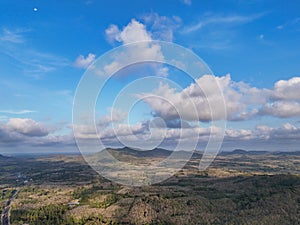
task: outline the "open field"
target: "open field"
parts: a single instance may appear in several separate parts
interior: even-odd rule
[[[195,156],[186,166],[174,176],[160,184],[142,187],[126,187],[111,182],[103,178],[90,168],[80,156],[55,156],[32,158],[0,158],[0,197],[2,208],[16,187],[19,192],[11,204],[11,224],[137,224],[300,224],[300,157],[297,153],[291,154],[276,153],[272,154],[266,153],[261,154],[250,152],[237,151],[232,153],[219,155],[207,171],[198,171],[197,167],[199,162],[200,154]],[[131,161],[138,162],[138,158],[143,158],[143,162],[156,158],[118,150],[111,150],[116,156],[125,161]],[[164,158],[164,152],[156,160]]]

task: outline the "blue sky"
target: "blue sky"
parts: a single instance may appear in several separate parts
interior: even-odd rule
[[[239,0],[233,1],[159,0],[123,1],[119,0],[105,1],[87,0],[65,1],[60,2],[32,0],[26,1],[2,0],[0,6],[0,152],[8,153],[22,151],[69,151],[76,150],[72,129],[72,104],[76,88],[87,67],[98,57],[115,47],[134,41],[139,41],[146,37],[155,40],[169,41],[190,49],[204,60],[224,87],[225,98],[228,110],[227,127],[223,149],[231,149],[240,148],[266,150],[298,150],[300,135],[300,62],[300,3],[296,1],[273,1]],[[190,85],[185,76],[169,67],[145,65],[126,71],[110,83],[103,95],[107,99],[134,80],[136,74],[164,72],[166,77],[170,77],[189,91]],[[149,100],[142,103],[133,111],[131,124],[137,133],[145,134],[147,120],[155,116],[163,116],[167,124],[175,124],[174,115],[163,114],[165,108],[157,108],[158,101]],[[113,120],[122,129],[127,114],[110,108],[109,101],[103,105],[97,105],[97,119],[110,127],[112,121],[107,122],[107,113],[114,111],[123,121]],[[108,145],[117,146],[118,142],[113,139],[108,130],[102,137]],[[171,92],[165,91],[159,93],[166,98],[176,98]],[[210,125],[200,117],[201,128],[205,129]],[[169,136],[168,146],[172,146],[172,141],[176,141],[176,137]],[[199,78],[199,83],[205,85],[207,80]],[[193,127],[194,121],[185,120]],[[171,87],[164,86],[164,90],[171,90]],[[159,90],[158,86],[153,92],[157,94]],[[169,127],[172,134],[176,132]]]

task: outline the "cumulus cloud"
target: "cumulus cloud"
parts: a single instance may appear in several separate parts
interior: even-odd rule
[[[63,128],[62,127],[54,129],[51,127],[42,123],[29,118],[9,118],[6,122],[0,123],[0,145],[2,149],[8,148],[12,150],[16,150],[14,148],[20,149],[17,151],[27,151],[25,150],[33,151],[37,150],[33,147],[59,147],[75,146],[73,135],[70,134],[64,135],[56,132]],[[22,145],[22,148],[18,148]]]
[[[226,137],[231,139],[238,140],[249,140],[254,138],[253,132],[252,130],[242,129],[237,130],[229,129],[227,130],[226,131]]]
[[[134,19],[132,19],[130,23],[123,29],[119,36],[120,41],[124,44],[126,44],[139,41],[148,41],[152,40],[151,35],[146,29],[144,24],[143,24],[139,22]]]
[[[117,25],[112,24],[106,29],[105,33],[108,40],[113,41],[113,40],[123,43],[121,44],[126,44],[141,41],[148,41],[152,40],[151,35],[146,29],[145,25],[141,23],[135,19],[132,19],[131,22],[120,31]]]
[[[156,43],[142,42],[143,41],[152,41],[152,34],[147,30],[145,25],[133,18],[127,25],[120,30],[116,25],[110,25],[106,30],[106,35],[108,40],[113,41],[113,40],[122,44],[127,44],[131,43],[140,42],[140,43],[134,46],[126,46],[118,50],[120,51],[116,54],[112,61],[103,66],[105,68],[96,71],[96,74],[103,76],[108,76],[116,73],[119,69],[132,64],[135,62],[139,62],[152,60],[159,62],[164,62],[164,57],[161,51],[160,45]],[[166,76],[167,70],[160,66],[158,68],[156,65],[157,74],[162,76]]]
[[[282,100],[300,100],[300,77],[294,77],[288,80],[281,80],[275,83],[273,90],[273,95],[271,96],[275,99]]]
[[[105,128],[101,128],[98,126],[97,134],[91,132],[91,126],[81,126],[77,131],[76,137],[80,138],[82,140],[95,140],[100,138],[103,143],[108,143],[111,147],[121,143],[126,146],[128,146],[145,149],[149,149],[154,148],[163,142],[167,146],[173,146],[180,141],[188,144],[193,141],[201,140],[199,141],[207,142],[211,134],[213,135],[219,133],[221,129],[214,127],[206,127],[208,128],[187,125],[185,121],[181,130],[178,124],[168,124],[168,126],[153,126],[153,121],[145,121],[134,124],[118,123],[113,126],[109,126]]]
[[[276,128],[268,127],[270,126],[262,125],[256,126],[256,128],[252,130],[250,129],[230,129],[226,130],[226,134],[225,139],[228,140],[238,141],[243,140],[259,140],[274,141],[280,139],[290,139],[299,140],[300,138],[300,127],[296,127],[296,126],[289,123],[285,123],[280,126],[281,127]]]
[[[82,136],[80,138],[87,140],[95,140],[100,137],[104,144],[111,146],[120,146],[120,141],[124,140],[132,146],[143,147],[151,149],[151,144],[161,140],[163,137],[162,147],[171,147],[177,144],[179,140],[183,143],[188,143],[195,139],[200,143],[206,143],[209,139],[210,135],[215,135],[222,131],[220,128],[211,126],[207,127],[193,126],[183,120],[183,127],[178,124],[180,121],[173,122],[177,124],[171,124],[164,126],[151,127],[151,121],[146,121],[133,124],[126,124],[122,121],[118,121],[114,127],[109,125],[97,124],[99,128],[97,136],[90,136],[89,130],[89,126],[81,127]],[[45,130],[50,130],[40,123],[30,119],[23,119],[15,118],[4,124],[0,124],[0,146],[15,146],[22,145],[23,147],[30,146],[50,147],[57,146],[74,146],[74,141],[71,135],[56,135]],[[279,127],[275,128],[264,125],[260,125],[252,129],[227,129],[225,135],[225,143],[230,142],[235,147],[242,143],[262,142],[267,143],[278,143],[279,140],[284,143],[289,140],[294,140],[295,144],[300,138],[300,127],[290,123],[284,123]]]
[[[300,77],[294,77],[288,80],[281,80],[275,83],[273,88],[270,92],[270,97],[267,103],[263,105],[260,111],[260,115],[270,115],[276,117],[283,118],[296,117],[300,116]]]
[[[276,139],[290,139],[299,140],[300,138],[300,127],[297,127],[289,123],[286,123],[282,125],[282,127],[275,129],[271,129],[271,133],[270,136]]]
[[[105,31],[106,39],[107,37],[108,42],[112,44],[113,43],[116,41],[120,42],[121,41],[119,35],[120,37],[120,31],[117,25],[113,24],[111,24]]]
[[[97,120],[95,125],[94,124],[90,124],[83,122],[79,124],[73,124],[72,126],[76,135],[76,137],[83,139],[96,139],[103,135],[106,136],[111,136],[112,131],[108,130],[112,129],[112,125],[119,126],[117,125],[122,124],[127,117],[127,113],[115,108],[111,108],[107,111],[110,111],[105,115],[99,116]],[[96,127],[97,130],[95,130],[95,126]]]
[[[205,146],[211,136],[219,135],[222,131],[222,128],[210,126],[202,127],[201,125],[179,120],[167,121],[162,122],[158,120],[153,127],[153,121],[145,121],[134,124],[127,124],[123,122],[118,122],[113,126],[108,126],[104,129],[99,126],[97,135],[92,136],[88,131],[88,127],[82,130],[82,135],[80,138],[85,139],[89,144],[94,139],[100,138],[102,142],[107,146],[119,146],[124,145],[144,149],[150,149],[154,146],[173,149],[179,142],[185,146],[184,150],[192,150],[191,142],[196,142],[201,146]],[[226,143],[230,142],[232,146],[239,146],[240,142],[262,141],[269,142],[273,142],[280,131],[283,135],[285,133],[279,129],[286,130],[288,126],[284,126],[276,129],[265,126],[258,127],[253,130],[249,129],[230,129],[226,131],[225,136]]]
[[[300,116],[300,78],[296,77],[286,81],[282,80],[275,83],[274,88],[270,89],[265,88],[261,89],[251,86],[243,82],[237,82],[232,80],[229,74],[219,77],[212,75],[207,75],[203,76],[181,91],[179,91],[174,88],[170,87],[166,84],[162,84],[152,93],[143,93],[136,96],[142,98],[150,107],[153,111],[155,115],[160,116],[167,120],[175,119],[181,117],[186,120],[192,120],[209,121],[213,118],[218,120],[221,119],[226,119],[230,121],[236,121],[247,120],[259,116],[271,116],[279,118],[287,118]],[[222,117],[224,116],[222,104],[218,104],[221,98],[218,93],[223,93],[226,109],[227,118]],[[161,97],[153,98],[144,98],[151,94]]]
[[[89,53],[87,57],[82,56],[84,55],[79,55],[75,61],[74,64],[75,67],[86,69],[87,68],[95,61],[96,55],[91,53]]]
[[[180,27],[182,23],[181,17],[175,16],[168,17],[166,16],[162,16],[157,13],[149,13],[141,16],[140,20],[143,22],[135,20],[137,19],[132,19],[130,23],[126,26],[121,29],[115,24],[111,24],[105,31],[106,36],[107,40],[111,43],[116,42],[120,42],[124,44],[140,41],[155,40],[172,41],[174,37],[174,31]]]
[[[155,118],[148,120],[138,122],[134,124],[129,124],[127,120],[128,114],[115,109],[110,109],[109,113],[99,118],[96,122],[96,124],[87,124],[83,123],[79,125],[74,125],[75,136],[81,141],[79,142],[88,144],[100,138],[102,143],[104,143],[110,146],[116,146],[121,144],[137,148],[151,149],[163,142],[165,147],[173,146],[180,141],[185,142],[188,146],[192,140],[194,144],[199,139],[202,141],[208,141],[210,135],[220,134],[221,129],[214,127],[200,127],[199,124],[192,124],[187,121],[182,121],[177,119],[173,120],[165,121],[160,118]]]
[[[159,116],[165,121],[157,120],[141,121],[134,124],[126,124],[127,113],[112,108],[107,115],[99,117],[96,124],[98,133],[94,134],[92,127],[87,125],[78,127],[79,137],[88,141],[100,138],[105,143],[110,146],[120,146],[120,140],[128,142],[135,146],[143,146],[151,148],[152,144],[160,142],[163,137],[163,146],[168,147],[176,145],[179,140],[187,143],[192,140],[198,139],[200,143],[208,141],[210,136],[221,132],[221,128],[209,126],[203,127],[193,120],[210,121],[211,115],[208,100],[214,102],[219,97],[215,91],[215,80],[223,93],[227,110],[227,120],[246,120],[256,116],[270,116],[282,118],[296,117],[300,115],[300,106],[297,93],[297,77],[275,83],[273,89],[260,89],[241,82],[234,82],[229,75],[218,77],[207,75],[198,79],[193,84],[180,91],[162,83],[152,94],[160,97],[144,98],[144,100],[154,112],[153,117]],[[73,145],[74,141],[71,135],[55,134],[54,130],[42,123],[28,118],[8,118],[0,123],[0,146],[14,145],[43,146],[54,146]],[[241,143],[269,143],[278,144],[278,142],[287,143],[291,141],[297,144],[300,139],[300,127],[292,123],[284,123],[279,127],[272,127],[261,124],[252,129],[227,129],[225,133],[225,142],[237,146]],[[216,108],[215,116],[221,115]],[[142,93],[139,97],[150,93]],[[205,93],[200,87],[205,87]]]
[[[300,116],[300,104],[299,102],[289,101],[275,101],[277,102],[272,102],[265,105],[263,107],[260,112],[261,115],[271,115],[275,117],[284,118],[295,117]]]
[[[260,119],[258,123],[263,123],[261,117],[268,116],[279,118],[277,122],[281,122],[280,118],[290,118],[300,116],[300,106],[294,86],[297,80],[295,77],[285,81],[276,82],[272,89],[257,88],[243,82],[235,82],[229,74],[219,77],[208,75],[202,76],[193,83],[181,90],[175,88],[162,82],[153,92],[135,94],[136,98],[142,100],[149,106],[152,111],[153,120],[141,121],[134,124],[127,124],[126,121],[127,114],[112,108],[109,114],[99,118],[97,121],[97,134],[93,133],[89,126],[82,126],[80,132],[80,138],[89,140],[100,138],[106,144],[110,146],[119,146],[123,143],[128,146],[151,148],[152,144],[162,143],[161,147],[170,147],[176,145],[180,141],[186,143],[196,140],[201,144],[206,143],[209,139],[210,135],[217,135],[221,133],[223,129],[217,127],[213,127],[207,123],[211,121],[212,117],[215,119],[225,119],[228,121],[246,121],[252,119]],[[278,147],[292,140],[295,146],[300,141],[300,128],[292,123],[285,123],[280,127],[272,127],[261,124],[252,129],[231,128],[226,130],[225,135],[225,144],[232,146],[248,146],[252,147],[251,143],[258,143]],[[222,110],[219,93],[216,88],[220,89],[224,96],[226,111],[226,115]],[[207,124],[203,128],[202,124]]]
[[[179,118],[192,121],[198,120],[203,121],[209,121],[213,119],[225,119],[234,121],[237,120],[245,120],[257,115],[258,113],[257,105],[266,103],[270,93],[271,92],[265,89],[258,89],[250,86],[242,82],[233,82],[229,74],[225,76],[219,77],[208,75],[203,76],[181,91],[179,91],[165,84],[161,84],[159,88],[153,93],[157,96],[161,96],[158,98],[142,98],[151,94],[151,93],[138,94],[138,97],[143,99],[153,110],[154,114],[162,117],[167,120]],[[223,100],[219,93],[223,93],[225,102]],[[226,107],[226,111],[224,114],[224,103]],[[226,119],[224,116],[227,115]]]
[[[10,119],[9,119],[5,127],[8,130],[12,132],[16,132],[27,136],[35,136],[39,137],[48,135],[49,133],[49,129],[47,128],[42,124],[31,119],[24,118],[26,119],[20,118],[12,118]]]
[[[113,123],[116,123],[124,121],[126,118],[128,113],[127,112],[123,112],[120,110],[114,108],[110,108],[109,111],[108,115],[107,115],[100,117],[97,123],[100,127],[105,127]]]
[[[26,118],[9,118],[8,121],[0,124],[0,144],[18,143],[23,142],[27,142],[25,141],[30,140],[33,138],[40,138],[44,137],[48,135],[50,131],[46,126],[34,120]]]

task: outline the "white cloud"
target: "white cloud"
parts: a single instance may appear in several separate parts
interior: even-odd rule
[[[147,121],[141,122],[135,124],[117,123],[113,126],[107,125],[107,127],[103,127],[99,125],[97,134],[92,132],[92,126],[84,126],[78,127],[76,136],[82,140],[94,140],[100,137],[102,142],[114,146],[122,143],[126,146],[130,146],[138,148],[150,149],[154,146],[153,143],[161,143],[162,141],[171,145],[176,144],[179,140],[184,142],[189,143],[193,140],[208,141],[210,134],[214,134],[218,133],[222,130],[216,127],[212,127],[204,128],[195,126],[183,127],[180,130],[179,127],[165,127],[151,126],[151,121]]]
[[[161,52],[161,48],[158,44],[148,43],[139,43],[138,45],[132,46],[128,46],[124,47],[123,51],[116,55],[113,62],[110,63],[105,66],[104,67],[103,71],[98,71],[98,74],[103,76],[104,75],[108,76],[109,75],[116,73],[119,69],[124,67],[130,65],[134,64],[134,62],[139,62],[146,61],[146,62],[151,59],[159,62],[163,62],[164,61],[164,57],[162,53]],[[159,71],[158,69],[159,74],[163,74],[160,72],[166,72],[166,70],[164,71]]]
[[[263,104],[266,102],[269,95],[269,91],[265,89],[258,89],[250,86],[242,82],[236,82],[232,81],[230,75],[228,75],[221,77],[216,77],[212,75],[206,75],[196,80],[196,83],[192,84],[180,92],[162,83],[159,88],[153,93],[161,98],[144,98],[144,101],[149,105],[156,115],[162,116],[163,118],[167,120],[179,118],[179,114],[184,120],[191,120],[210,121],[212,118],[217,119],[225,119],[222,104],[219,104],[223,97],[219,95],[220,92],[224,94],[224,98],[227,111],[226,110],[228,120],[246,120],[256,115],[259,111],[254,107],[258,104]],[[136,95],[140,98],[150,95],[152,93],[143,93],[145,94]],[[213,106],[213,110],[209,109]]]
[[[275,83],[273,90],[273,98],[281,100],[300,100],[300,77],[294,77],[288,80],[281,80]]]
[[[118,27],[112,23],[105,31],[107,39],[111,41],[115,40],[122,43],[122,44],[126,44],[141,41],[147,41],[152,40],[151,35],[146,29],[145,25],[141,23],[134,19],[132,19],[130,23],[126,26],[124,27],[122,31],[120,31]]]
[[[162,98],[144,98],[144,100],[156,114],[168,120],[178,118],[180,114],[184,120],[190,120],[210,121],[212,116],[216,119],[222,119],[222,106],[218,107],[218,102],[220,97],[216,88],[220,88],[220,91],[223,93],[226,107],[227,120],[234,121],[247,120],[257,116],[271,116],[279,118],[287,118],[300,116],[300,77],[295,77],[285,81],[283,80],[276,82],[273,89],[260,89],[249,85],[243,82],[236,82],[231,79],[230,75],[220,77],[216,77],[212,75],[206,75],[196,80],[196,83],[190,85],[180,92],[164,84],[155,90],[154,94]],[[140,98],[147,96],[154,93],[144,93],[136,96]],[[211,112],[209,103],[214,107]],[[217,81],[218,87],[215,85]]]
[[[160,67],[157,72],[157,76],[167,77],[169,73],[169,69],[166,67]]]
[[[61,146],[65,147],[70,146],[75,146],[73,135],[64,135],[58,132],[63,128],[61,124],[59,124],[53,128],[53,127],[29,118],[8,118],[0,123],[0,143],[1,149],[5,148],[9,150],[13,150],[24,151],[28,150],[31,151],[36,151],[36,147],[38,147],[38,151],[41,151],[41,147],[51,147],[50,151],[55,150],[53,147]],[[22,148],[19,147],[22,146]]]
[[[168,17],[166,16],[162,16],[156,13],[150,13],[142,16],[142,20],[151,31],[151,35],[154,40],[171,41],[173,41],[174,37],[174,31],[178,29],[181,26],[182,22],[181,18],[177,16]]]
[[[15,132],[28,136],[45,136],[49,134],[49,129],[47,128],[42,124],[31,119],[24,118],[26,119],[20,118],[12,118],[10,119],[9,119],[5,127],[8,130],[11,132]]]
[[[111,44],[115,42],[116,41],[120,42],[121,41],[120,38],[120,31],[118,27],[119,26],[117,26],[113,24],[111,24],[105,31],[106,37],[109,43],[111,43]]]
[[[282,80],[275,82],[274,86],[270,92],[270,96],[267,103],[261,107],[259,114],[262,115],[270,115],[276,117],[283,118],[296,117],[300,116],[300,77],[294,77],[288,80]]]
[[[199,16],[200,18],[194,22],[191,23],[185,22],[184,26],[180,29],[180,33],[185,36],[186,41],[190,43],[190,47],[198,49],[209,49],[215,51],[223,51],[228,49],[237,47],[237,40],[240,35],[239,30],[237,28],[241,27],[258,19],[264,15],[263,13],[254,14],[250,15],[222,14],[205,13]],[[189,35],[195,32],[197,34],[197,38],[193,35]]]
[[[156,13],[149,13],[141,16],[139,21],[133,18],[130,23],[121,29],[116,25],[112,24],[105,30],[105,34],[107,39],[109,43],[119,42],[124,44],[141,41],[156,40],[169,41],[173,41],[174,37],[174,31],[180,27],[182,23],[181,17],[175,16],[168,17],[166,16],[162,16]]]
[[[94,125],[84,124],[74,126],[76,135],[82,142],[87,141],[92,141],[101,138],[102,143],[106,143],[110,146],[120,145],[121,142],[126,146],[141,148],[150,149],[157,143],[161,143],[161,141],[173,145],[180,140],[185,142],[190,143],[193,138],[194,142],[198,138],[202,141],[207,141],[211,133],[214,134],[218,133],[222,130],[215,127],[200,127],[195,125],[191,125],[186,121],[180,121],[176,120],[172,121],[165,121],[153,119],[153,120],[138,122],[134,124],[128,124],[126,119],[128,114],[115,109],[110,109],[110,112],[106,115],[99,118],[96,123],[97,132],[94,129]]]
[[[31,113],[35,113],[37,111],[29,110],[0,110],[0,113],[11,114],[16,114],[18,115]]]
[[[237,130],[229,129],[225,131],[226,135],[226,138],[238,140],[249,140],[254,138],[254,135],[252,130],[242,129]]]
[[[144,149],[150,149],[153,147],[153,143],[161,143],[161,147],[169,148],[175,146],[180,141],[186,145],[188,150],[189,143],[198,139],[198,143],[207,143],[211,135],[215,135],[220,133],[221,129],[217,127],[205,127],[195,126],[185,127],[181,129],[180,128],[160,127],[152,128],[152,133],[148,121],[135,124],[130,124],[118,123],[114,128],[108,127],[105,129],[98,129],[98,135],[91,135],[88,130],[88,126],[81,130],[81,134],[80,138],[89,142],[100,138],[102,142],[109,146],[119,146],[125,143],[125,145]],[[292,140],[296,141],[295,143],[300,140],[300,127],[298,127],[289,123],[284,123],[280,128],[274,128],[264,125],[260,125],[253,129],[227,129],[225,133],[225,144],[230,143],[231,148],[237,148],[241,144],[249,143],[252,148],[256,148],[250,143],[263,143],[273,145],[280,140],[284,143],[287,141]],[[288,149],[280,149],[284,151]]]
[[[159,120],[154,123],[150,121],[144,121],[133,124],[125,124],[127,115],[121,112],[116,111],[114,116],[104,116],[98,120],[98,135],[92,135],[89,130],[89,127],[82,127],[82,133],[81,138],[88,138],[93,139],[101,137],[102,141],[107,144],[115,146],[120,145],[120,140],[137,147],[140,146],[149,146],[153,143],[160,142],[163,138],[163,146],[174,146],[179,140],[188,143],[189,141],[198,139],[200,144],[207,142],[210,135],[218,134],[221,130],[219,127],[201,127],[193,121],[199,120],[206,122],[211,120],[211,112],[207,101],[209,101],[217,106],[214,110],[213,115],[218,119],[222,119],[221,108],[216,104],[219,97],[216,88],[220,88],[224,95],[225,101],[227,108],[227,120],[231,121],[248,120],[254,117],[271,116],[278,118],[287,118],[300,116],[300,105],[294,92],[295,85],[298,85],[298,78],[291,78],[290,80],[277,82],[272,89],[260,89],[245,83],[233,81],[229,74],[221,77],[216,77],[212,75],[206,75],[196,80],[197,85],[194,83],[180,91],[166,84],[161,83],[157,89],[150,93],[143,93],[135,95],[138,98],[142,98],[150,107],[153,111],[154,118],[159,115],[165,122]],[[275,128],[261,124],[252,129],[227,129],[225,135],[225,144],[229,144],[235,148],[239,146],[248,146],[255,148],[251,143],[263,144],[279,147],[278,143],[287,143],[292,139],[294,144],[299,143],[300,137],[300,128],[291,123],[285,123],[280,127]],[[205,95],[201,88],[199,86],[205,90]]]
[[[284,118],[295,117],[300,116],[300,104],[299,102],[289,101],[275,101],[277,102],[268,103],[265,105],[263,107],[260,112],[261,115],[271,115],[275,117]]]
[[[132,42],[143,41],[148,41],[152,40],[151,35],[151,34],[147,32],[145,26],[141,23],[137,21],[134,19],[132,19],[130,23],[124,28],[120,34],[120,40],[123,44],[134,43]]]
[[[154,60],[160,62],[164,62],[164,57],[161,51],[161,47],[156,43],[142,42],[140,41],[152,41],[151,33],[147,31],[146,26],[133,18],[130,23],[118,32],[113,32],[119,30],[115,25],[110,25],[106,32],[108,40],[115,40],[123,44],[127,44],[131,43],[140,42],[140,43],[134,46],[126,46],[119,50],[118,54],[116,54],[114,58],[111,62],[104,66],[103,70],[97,70],[97,74],[101,76],[106,76],[111,75],[117,72],[121,68],[132,64],[136,62],[148,61],[149,59]],[[161,70],[161,67],[157,67],[158,74],[166,76],[166,70]]]
[[[27,45],[26,40],[24,33],[28,32],[31,30],[22,29],[18,29],[14,31],[5,28],[0,36],[0,44],[1,52],[15,60],[17,65],[14,67],[21,68],[21,71],[27,75],[35,78],[39,78],[46,73],[52,72],[62,67],[69,66],[70,64],[68,59],[53,54],[45,53],[36,50],[31,46]],[[22,44],[22,48],[20,48],[20,44]]]
[[[184,28],[183,33],[189,33],[197,31],[207,26],[212,25],[227,25],[231,26],[235,25],[248,23],[253,21],[261,17],[264,14],[256,14],[254,15],[247,16],[235,15],[226,16],[220,15],[207,15],[201,19],[198,23],[191,25],[188,26]]]
[[[294,28],[296,27],[297,29],[300,21],[300,18],[298,17],[297,17],[293,19],[277,26],[276,28],[279,30],[285,29],[288,28]]]
[[[25,42],[24,37],[23,39],[22,33],[26,32],[26,30],[20,29],[13,31],[9,29],[6,28],[5,27],[0,35],[0,42],[6,42],[16,44],[20,44]]]
[[[59,68],[65,67],[70,65],[68,60],[59,56],[54,55],[52,54],[44,53],[33,50],[27,49],[25,48],[21,50],[18,50],[13,48],[5,52],[6,54],[20,62],[20,63],[24,65],[23,70],[24,73],[36,78],[40,78],[43,74],[55,71]]]
[[[296,126],[289,123],[285,123],[280,126],[282,127],[274,128],[265,125],[261,125],[257,126],[254,130],[248,129],[230,129],[226,130],[226,137],[225,135],[226,140],[238,141],[245,140],[261,140],[266,141],[270,143],[278,140],[279,139],[289,139],[300,140],[300,127],[296,127]],[[286,149],[281,149],[284,150]]]
[[[143,134],[145,131],[145,127],[144,129],[143,123],[139,123],[132,125],[128,124],[124,124],[120,123],[122,124],[118,124],[113,128],[111,128],[105,131],[100,133],[100,137],[103,138],[112,137],[116,136],[120,138],[126,138],[126,140],[131,139],[136,139],[137,141],[137,136],[139,136],[139,134]]]
[[[95,125],[93,124],[88,124],[84,123],[75,125],[76,124],[72,125],[72,126],[76,135],[76,137],[83,139],[96,139],[100,136],[111,136],[113,132],[112,129],[112,125],[117,126],[123,122],[127,117],[128,113],[114,108],[110,108],[108,113],[105,115],[100,116],[96,121],[96,128],[98,132],[101,132],[99,134],[95,133]]]
[[[75,61],[74,64],[76,67],[85,69],[89,67],[95,60],[96,56],[95,54],[89,53],[87,57],[86,58],[82,55],[79,55]]]
[[[109,113],[107,115],[100,117],[98,121],[97,122],[98,126],[102,127],[106,127],[113,123],[116,123],[124,121],[126,118],[128,113],[127,112],[123,112],[119,110],[114,108],[110,108]]]

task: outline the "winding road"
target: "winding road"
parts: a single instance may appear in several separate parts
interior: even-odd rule
[[[1,225],[10,225],[10,215],[11,203],[14,199],[17,193],[18,193],[18,189],[14,189],[16,190],[13,190],[12,194],[8,201],[7,202],[5,207],[1,215]]]

